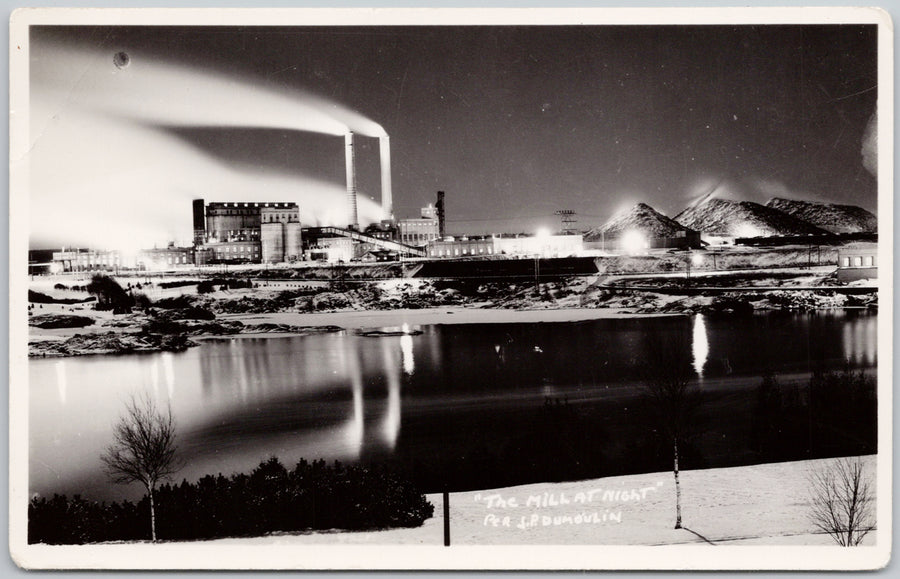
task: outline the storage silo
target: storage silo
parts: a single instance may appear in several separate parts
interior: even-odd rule
[[[285,224],[285,236],[284,259],[286,261],[296,259],[300,259],[302,255],[302,250],[301,225],[299,221],[292,221]]]
[[[261,257],[263,262],[268,263],[278,263],[284,261],[285,250],[284,237],[284,225],[279,222],[261,223]]]

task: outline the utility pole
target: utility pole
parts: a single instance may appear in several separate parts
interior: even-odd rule
[[[693,257],[692,251],[691,253],[690,249],[687,253],[686,266],[686,285],[690,285],[690,278],[691,268]]]
[[[577,222],[577,219],[575,218],[576,212],[570,209],[564,209],[562,210],[557,210],[554,214],[561,217],[563,235],[570,235],[573,229],[572,224]]]

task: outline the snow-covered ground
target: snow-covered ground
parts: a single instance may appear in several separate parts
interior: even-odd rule
[[[456,545],[667,545],[679,544],[774,545],[834,545],[830,537],[817,531],[809,520],[808,472],[830,465],[835,458],[728,468],[686,471],[681,472],[683,529],[675,530],[675,489],[671,471],[564,483],[542,483],[498,489],[450,494],[451,544]],[[288,545],[325,544],[443,545],[443,502],[441,494],[427,495],[436,513],[419,528],[366,532],[333,532],[215,540],[208,543],[229,545],[267,544]],[[876,456],[866,456],[862,459],[874,485]],[[877,537],[874,531],[865,538],[863,545],[874,545]]]

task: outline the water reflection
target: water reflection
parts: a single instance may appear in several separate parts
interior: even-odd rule
[[[875,365],[877,361],[877,317],[864,315],[845,321],[842,332],[842,339],[845,358],[853,365]]]
[[[414,374],[415,364],[413,354],[413,337],[407,334],[400,337],[400,345],[402,357],[402,361],[404,372],[408,375]]]
[[[709,354],[709,345],[705,319],[704,315],[695,315],[693,318],[693,335],[692,344],[693,366],[698,376],[702,377],[704,368]]]
[[[163,352],[160,357],[163,368],[164,376],[167,388],[168,397],[171,400],[174,394],[175,376],[172,358],[173,356],[171,352]]]
[[[401,422],[400,379],[395,356],[395,351],[392,345],[393,340],[383,339],[381,343],[383,356],[383,369],[387,378],[388,394],[387,410],[383,422],[382,431],[385,444],[391,451],[395,448]],[[412,359],[412,337],[407,335],[400,338],[404,369],[408,374],[412,371],[406,369],[407,361]],[[408,346],[404,347],[404,338],[409,340]],[[407,348],[410,348],[407,356]]]
[[[61,406],[66,404],[67,383],[66,376],[65,361],[61,360],[55,363],[56,374],[57,378],[57,388]]]
[[[531,417],[544,398],[598,401],[640,381],[649,335],[686,337],[678,351],[703,379],[743,385],[756,379],[764,367],[784,374],[805,372],[818,364],[837,369],[847,358],[860,367],[877,364],[877,314],[849,313],[843,316],[787,314],[740,317],[701,316],[610,320],[573,324],[492,324],[425,326],[420,334],[363,337],[349,331],[290,338],[208,340],[187,352],[115,357],[93,357],[29,361],[29,487],[36,492],[86,492],[82,480],[97,480],[92,497],[110,492],[98,458],[129,394],[143,392],[171,400],[188,466],[180,475],[189,479],[213,472],[248,472],[266,455],[276,455],[287,465],[301,459],[375,459],[389,454],[431,453],[442,445],[449,426],[472,437],[497,427],[497,416]],[[61,480],[72,481],[69,489],[60,488]]]
[[[156,358],[155,360],[154,358],[150,364],[150,381],[153,394],[155,399],[159,399],[159,372]]]
[[[351,415],[349,421],[345,427],[345,436],[350,452],[355,458],[359,458],[364,440],[363,380],[359,360],[359,353],[354,340],[348,340],[343,350],[344,374],[349,378],[352,392],[352,400]]]

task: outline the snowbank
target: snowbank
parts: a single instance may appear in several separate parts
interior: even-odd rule
[[[633,475],[566,483],[544,483],[489,490],[450,494],[451,544],[456,545],[626,545],[718,544],[749,545],[833,545],[831,538],[816,531],[807,518],[809,507],[807,474],[836,460],[827,459],[681,472],[684,529],[674,530],[675,508],[673,476],[670,472]],[[443,545],[442,495],[426,496],[435,506],[435,515],[419,528],[356,533],[334,532],[215,540],[209,543],[241,545],[256,544],[302,545],[309,544],[402,544]],[[876,456],[863,457],[868,474],[875,476]],[[870,533],[863,544],[875,544],[876,534]]]

